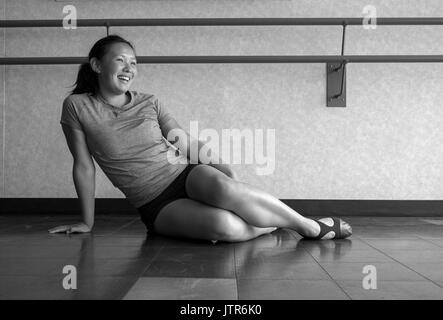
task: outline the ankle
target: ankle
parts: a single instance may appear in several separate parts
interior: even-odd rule
[[[320,234],[320,226],[315,220],[308,218],[306,218],[306,221],[304,225],[303,226],[301,234],[304,236],[309,237],[315,237]]]

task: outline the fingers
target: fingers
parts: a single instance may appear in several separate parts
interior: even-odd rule
[[[69,234],[71,231],[71,226],[69,226],[63,225],[65,226],[60,226],[52,228],[47,231],[52,234],[55,233],[60,233],[65,232]]]
[[[71,226],[69,230],[67,230],[67,234],[74,233],[85,233],[90,232],[90,231],[89,227],[83,224],[78,224],[80,225],[75,225]]]
[[[67,234],[74,233],[82,233],[86,232],[85,228],[83,226],[73,225],[75,226],[71,226],[69,230],[67,230]]]
[[[74,225],[65,225],[56,227],[48,230],[49,233],[64,233],[68,234],[75,233],[83,233],[90,232],[91,230],[87,225],[83,224],[76,224]]]
[[[70,227],[68,226],[59,226],[48,230],[50,234],[51,233],[55,233],[64,232]]]

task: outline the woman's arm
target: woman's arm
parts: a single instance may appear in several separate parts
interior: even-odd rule
[[[82,213],[83,223],[87,225],[90,230],[92,229],[94,224],[95,202],[95,168],[86,168],[81,165],[74,164],[73,169],[73,178],[77,194],[80,201],[81,213]]]
[[[198,154],[200,154],[201,150],[204,155],[210,154],[211,162],[209,163],[205,163],[215,168],[224,173],[228,176],[235,180],[238,180],[238,177],[234,170],[227,164],[222,163],[222,159],[216,154],[203,142],[199,140],[198,141]],[[190,143],[187,143],[187,153],[189,159],[190,157]],[[194,141],[198,139],[194,139],[186,132],[187,136],[187,140],[190,142],[192,140]]]
[[[187,158],[191,160],[210,165],[234,179],[238,181],[238,177],[234,170],[228,165],[222,163],[222,159],[209,148],[205,143],[190,136],[190,134],[179,125],[175,119],[171,119],[164,124],[161,128],[163,136],[182,152],[186,154]],[[197,155],[198,159],[192,159],[193,155],[191,153],[191,143],[197,143],[198,140],[198,151]],[[206,154],[209,158],[209,164],[206,158],[205,161],[201,161],[200,154]],[[170,131],[173,136],[168,139],[168,135]],[[174,140],[178,135],[178,140],[176,143]]]
[[[82,222],[74,225],[65,225],[53,228],[49,230],[50,233],[63,232],[71,233],[72,232],[88,232],[92,230],[94,223],[95,195],[95,166],[86,143],[86,138],[82,130],[75,129],[63,124],[62,126],[69,149],[74,159],[73,170],[73,180],[80,203]]]

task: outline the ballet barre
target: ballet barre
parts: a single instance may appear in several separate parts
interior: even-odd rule
[[[223,63],[229,64],[242,63],[326,63],[326,106],[331,107],[346,107],[346,64],[351,63],[438,63],[443,62],[443,55],[344,55],[346,27],[350,25],[362,25],[367,24],[368,18],[314,18],[177,18],[155,19],[76,19],[76,27],[105,27],[108,35],[110,27],[170,26],[295,26],[334,25],[343,26],[341,55],[296,55],[244,56],[137,56],[137,62],[144,64],[185,64],[204,63],[208,64]],[[87,57],[0,57],[0,65],[31,65],[54,64],[79,64],[87,62]],[[389,17],[378,17],[374,19],[376,26],[383,25],[443,25],[443,18],[437,17],[401,17],[397,18]],[[63,27],[64,19],[55,19],[53,20],[0,20],[0,28]]]

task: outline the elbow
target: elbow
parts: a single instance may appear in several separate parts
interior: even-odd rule
[[[75,171],[79,171],[86,174],[93,175],[95,174],[95,166],[92,164],[87,164],[74,162],[73,169]]]

